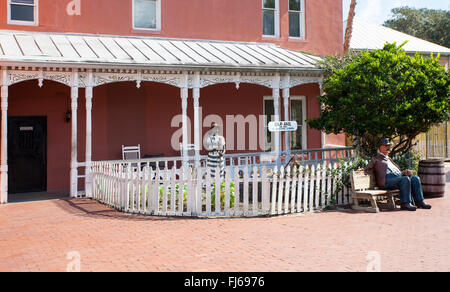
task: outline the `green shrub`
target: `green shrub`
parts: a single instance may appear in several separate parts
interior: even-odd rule
[[[402,171],[409,169],[413,171],[414,175],[417,175],[418,171],[419,163],[421,159],[420,155],[416,152],[412,151],[410,151],[406,153],[393,158],[393,161],[399,166]]]
[[[339,160],[340,167],[336,169],[332,169],[327,175],[331,175],[336,187],[332,194],[327,194],[330,198],[330,205],[337,205],[337,197],[340,192],[346,187],[350,189],[351,187],[350,172],[367,167],[368,161],[358,155],[357,157],[352,160],[348,161],[348,165],[346,165],[344,160],[342,159]],[[345,194],[348,196],[351,194]]]
[[[230,185],[230,206],[232,207],[234,206],[235,194],[235,186],[233,182],[231,182]],[[225,189],[226,183],[222,181],[221,186],[220,192],[221,200],[221,205],[225,206]],[[212,184],[211,195],[211,202],[213,207],[215,207],[215,198],[216,193],[215,184],[216,183]],[[187,195],[188,189],[186,183],[183,188],[183,201],[186,202]],[[172,194],[171,186],[168,186],[167,193],[167,194],[168,200]],[[180,185],[176,184],[175,190],[175,194],[179,195],[180,193]],[[159,188],[161,199],[163,198],[164,190],[164,189],[161,185]],[[206,194],[206,191],[203,187],[202,194]],[[148,187],[147,189],[147,194],[148,192]]]
[[[187,185],[184,185],[183,190],[183,199],[184,203],[186,201],[187,193]],[[176,184],[175,190],[175,194],[180,194],[180,185],[178,184]],[[168,199],[172,194],[171,186],[168,186],[167,193]],[[161,185],[159,188],[161,198],[163,198],[164,190],[164,189]]]
[[[225,191],[226,183],[224,182],[222,182],[220,188],[220,198],[221,206],[224,206],[225,204]],[[230,185],[230,207],[232,207],[234,206],[235,196],[235,186],[233,182],[231,182]],[[215,182],[212,186],[211,193],[211,202],[213,207],[215,207],[216,201],[216,189]]]

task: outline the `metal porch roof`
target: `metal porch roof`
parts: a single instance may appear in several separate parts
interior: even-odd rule
[[[107,36],[87,34],[70,34],[31,32],[24,32],[0,30],[0,64],[44,64],[48,66],[70,65],[76,67],[92,66],[97,68],[102,66],[117,67],[129,66],[147,68],[163,67],[178,68],[244,69],[257,70],[265,69],[280,70],[312,70],[317,69],[317,61],[322,59],[319,57],[285,49],[273,44],[261,43],[250,43],[215,41],[124,36]]]
[[[450,55],[450,49],[416,37],[403,33],[381,25],[369,23],[355,17],[353,25],[352,40],[351,38],[350,48],[354,50],[369,50],[382,49],[387,42],[391,43],[395,42],[399,45],[406,41],[408,41],[404,46],[405,51],[412,53],[418,52],[423,54],[438,53],[445,56]]]

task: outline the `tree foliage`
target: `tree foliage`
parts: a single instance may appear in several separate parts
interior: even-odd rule
[[[323,67],[328,76],[324,81],[324,95],[319,97],[320,103],[324,105],[319,118],[308,120],[308,124],[313,128],[324,131],[329,134],[338,134],[343,132],[356,137],[355,141],[363,157],[369,158],[377,152],[377,144],[381,138],[386,137],[396,142],[392,152],[392,156],[408,152],[413,145],[413,140],[418,134],[428,131],[433,124],[440,123],[449,119],[449,97],[450,85],[449,74],[444,67],[438,64],[438,58],[423,58],[419,53],[412,57],[408,56],[402,48],[394,43],[385,45],[383,49],[340,57],[330,57],[324,62]]]
[[[450,11],[429,9],[424,8],[420,9],[416,9],[405,6],[406,7],[401,7],[392,9],[393,17],[385,22],[384,25],[391,28],[422,39],[439,44],[446,47],[450,47]]]

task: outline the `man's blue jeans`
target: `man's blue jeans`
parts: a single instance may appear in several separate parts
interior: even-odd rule
[[[412,203],[413,198],[415,203],[423,202],[424,200],[420,178],[415,176],[410,177],[393,174],[391,173],[386,176],[386,189],[391,190],[399,189],[400,193],[401,203]]]

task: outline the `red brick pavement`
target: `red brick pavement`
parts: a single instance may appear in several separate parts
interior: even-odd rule
[[[432,211],[420,210],[415,213],[397,211],[374,214],[359,213],[351,211],[336,211],[295,216],[249,219],[221,219],[205,220],[150,218],[122,214],[89,200],[53,201],[6,205],[0,206],[0,271],[66,271],[67,265],[74,260],[66,258],[71,251],[80,254],[81,271],[366,271],[369,261],[367,257],[370,251],[379,253],[382,271],[450,271],[450,170],[447,174],[447,197],[427,200],[434,205]]]

